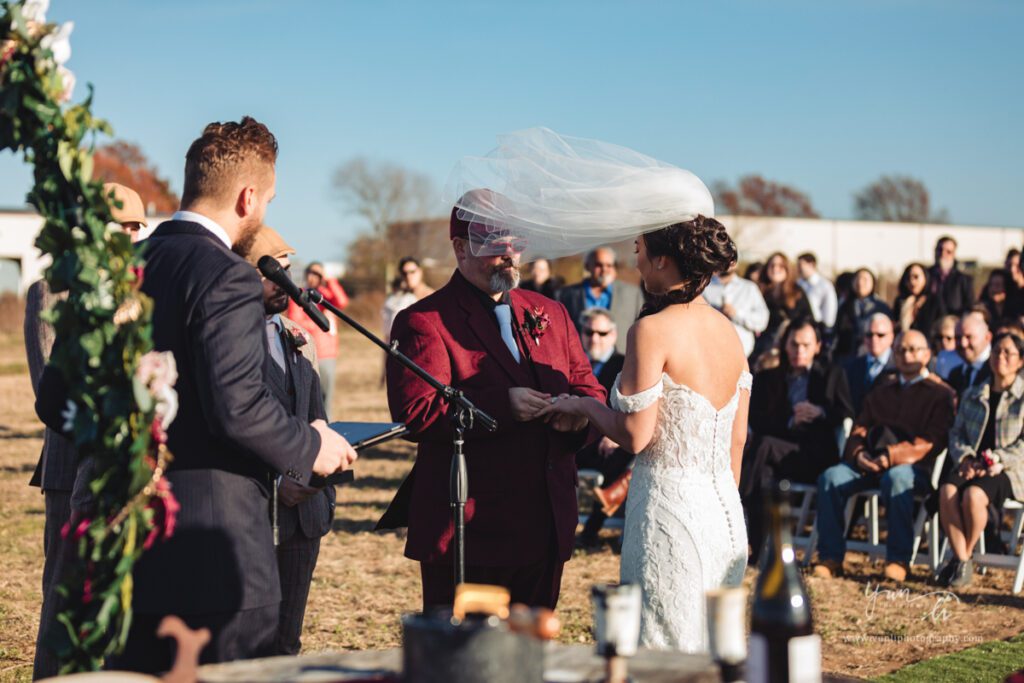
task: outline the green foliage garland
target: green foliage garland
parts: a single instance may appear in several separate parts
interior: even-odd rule
[[[65,531],[78,556],[61,586],[65,608],[48,640],[62,660],[62,673],[94,670],[123,645],[131,621],[132,565],[155,537],[169,534],[176,505],[161,474],[167,457],[162,445],[165,435],[156,414],[160,406],[139,385],[136,371],[144,355],[151,351],[151,301],[140,292],[142,259],[125,232],[107,227],[113,220],[101,183],[92,179],[92,156],[96,134],[112,132],[107,124],[90,114],[91,95],[81,104],[65,106],[69,72],[58,63],[54,38],[62,30],[41,17],[47,3],[1,1],[0,12],[0,149],[21,153],[34,169],[34,185],[27,198],[46,221],[35,246],[53,258],[45,276],[52,292],[69,292],[47,315],[58,337],[50,362],[63,373],[69,390],[66,417],[81,456],[93,459],[91,489],[96,505],[89,517],[74,518]]]

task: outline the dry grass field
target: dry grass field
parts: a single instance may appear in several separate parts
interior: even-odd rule
[[[1006,571],[993,571],[960,594],[940,593],[918,580],[901,587],[877,583],[878,568],[851,553],[847,579],[826,582],[808,578],[820,634],[824,637],[824,669],[860,678],[875,677],[909,664],[986,641],[1008,638],[1024,630],[1024,597],[1010,595],[1011,576]],[[399,615],[416,609],[419,603],[418,567],[402,557],[403,541],[401,534],[372,532],[373,525],[411,465],[414,450],[405,442],[393,442],[364,454],[357,465],[357,483],[339,490],[335,532],[325,537],[311,593],[303,641],[305,651],[380,648],[399,645]],[[41,428],[32,411],[32,396],[19,335],[0,337],[0,645],[0,681],[29,680],[39,606],[42,557],[43,500],[38,491],[27,486],[41,446]],[[384,393],[380,384],[382,353],[352,333],[344,334],[332,415],[348,420],[381,421],[388,419]],[[589,585],[617,579],[619,562],[616,533],[605,531],[605,544],[599,551],[578,555],[566,566],[559,612],[564,624],[562,639],[573,642],[590,642]]]

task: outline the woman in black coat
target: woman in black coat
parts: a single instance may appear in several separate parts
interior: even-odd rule
[[[749,525],[748,534],[756,558],[763,540],[761,493],[767,483],[782,478],[811,485],[825,469],[840,462],[836,432],[854,412],[845,373],[837,365],[825,365],[817,360],[822,349],[820,329],[810,317],[793,320],[783,334],[779,367],[759,372],[754,378],[749,411],[749,425],[753,434],[744,457],[740,487],[740,492],[746,506]]]

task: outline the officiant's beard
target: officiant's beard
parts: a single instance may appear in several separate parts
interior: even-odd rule
[[[504,265],[492,273],[489,284],[492,292],[497,293],[504,293],[516,288],[520,282],[520,271],[514,264],[510,269]]]

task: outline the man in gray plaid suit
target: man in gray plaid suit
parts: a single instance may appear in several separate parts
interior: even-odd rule
[[[308,595],[322,537],[330,532],[335,504],[335,493],[333,485],[322,488],[308,487],[281,477],[271,513],[275,521],[275,533],[282,600],[280,607],[276,654],[293,655],[300,653],[300,639]],[[315,346],[302,327],[280,314],[288,307],[288,297],[276,284],[263,278],[264,307],[267,321],[266,338],[268,349],[264,371],[265,382],[273,395],[294,415],[313,420],[326,418],[318,374]],[[286,270],[290,267],[289,256],[296,252],[271,227],[262,225],[253,242],[241,255],[254,266],[265,254],[276,258]]]

